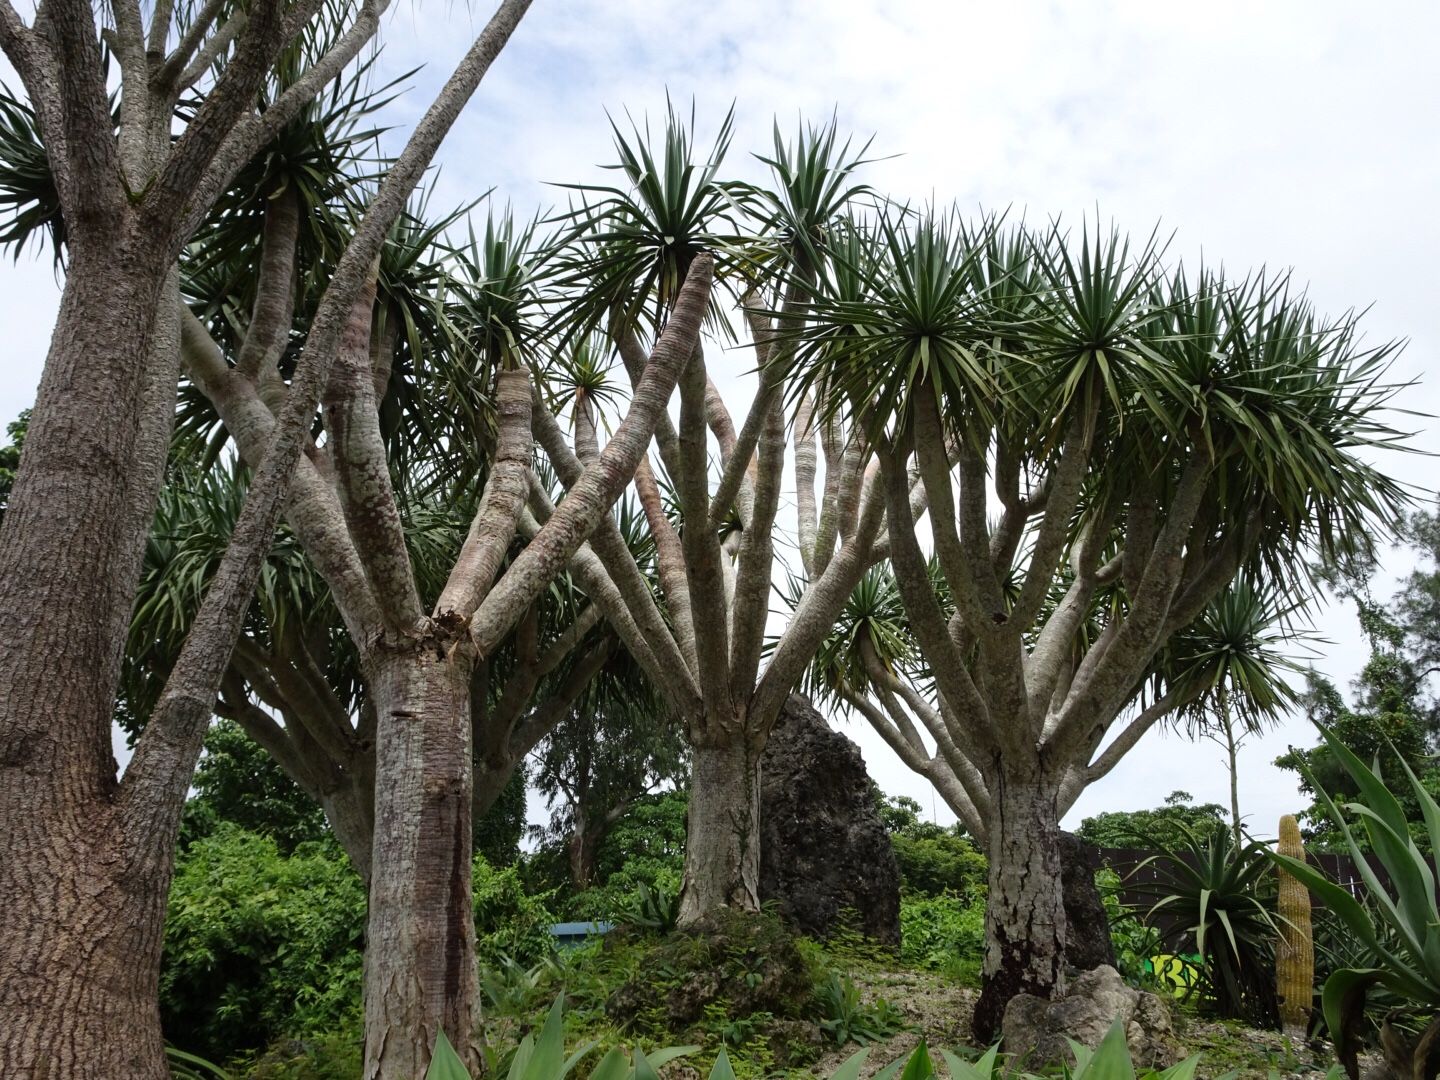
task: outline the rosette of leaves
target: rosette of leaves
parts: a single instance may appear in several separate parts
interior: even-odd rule
[[[1274,942],[1280,932],[1273,911],[1274,877],[1265,842],[1249,840],[1237,847],[1228,829],[1221,824],[1201,835],[1180,823],[1183,840],[1173,845],[1150,840],[1146,844],[1158,852],[1137,865],[1136,872],[1152,867],[1157,880],[1137,884],[1134,891],[1153,900],[1145,916],[1147,922],[1158,927],[1172,952],[1198,954],[1202,959],[1198,990],[1203,1004],[1222,1017],[1242,1019],[1255,1026],[1273,1027],[1277,1017],[1274,993]]]

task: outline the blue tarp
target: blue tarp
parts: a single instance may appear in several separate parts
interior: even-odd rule
[[[603,935],[613,928],[613,923],[597,921],[595,922],[566,922],[552,925],[551,932],[558,946],[565,947],[579,945],[592,935]]]

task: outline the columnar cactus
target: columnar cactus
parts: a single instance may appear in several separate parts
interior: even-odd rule
[[[1277,910],[1280,934],[1276,955],[1276,989],[1283,1032],[1293,1039],[1302,1040],[1307,1032],[1313,996],[1314,956],[1310,894],[1306,887],[1285,870],[1278,872],[1278,893]],[[1280,820],[1277,853],[1304,861],[1305,854],[1296,817],[1286,814]]]

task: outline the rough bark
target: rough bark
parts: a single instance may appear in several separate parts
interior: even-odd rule
[[[375,805],[376,828],[365,961],[365,1080],[412,1080],[425,1074],[435,1039],[442,1030],[474,1069],[478,1064],[473,1017],[476,988],[474,925],[471,901],[472,771],[470,678],[473,665],[453,634],[437,628],[432,637],[376,653],[368,678],[378,718]]]
[[[117,783],[109,727],[151,491],[143,490],[143,469],[134,469],[144,414],[144,359],[150,352],[165,270],[147,273],[77,238],[19,475],[0,532],[0,773],[0,911],[0,1016],[0,1074],[29,1080],[47,1057],[57,1077],[155,1076],[161,1050],[153,984],[128,953],[159,936],[148,911],[137,908],[116,872],[122,837],[112,802]]]
[[[7,816],[8,847],[20,855],[4,873],[8,895],[42,896],[45,904],[6,904],[5,955],[0,983],[0,1072],[17,1080],[113,1080],[168,1080],[160,1032],[155,975],[138,957],[159,955],[161,924],[146,905],[136,905],[125,877],[114,873],[121,829],[115,809],[88,803],[85,814],[66,818]]]
[[[178,810],[239,621],[227,615],[247,603],[254,581],[218,615],[212,635],[187,642],[206,655],[177,673],[118,793],[109,734],[119,663],[159,470],[153,468],[161,402],[173,391],[172,356],[155,358],[151,343],[174,328],[157,317],[178,250],[219,189],[196,195],[196,179],[206,173],[222,187],[250,153],[212,169],[227,134],[250,105],[283,36],[292,36],[315,6],[300,5],[285,19],[278,4],[254,4],[234,55],[171,151],[167,108],[143,108],[133,99],[135,61],[146,62],[131,4],[116,11],[127,117],[138,117],[142,136],[122,131],[120,167],[104,92],[91,9],[66,1],[42,10],[43,37],[19,25],[8,5],[0,22],[0,44],[19,53],[40,108],[70,233],[67,281],[21,470],[0,535],[6,573],[0,588],[0,814],[10,827],[0,845],[0,904],[8,914],[0,933],[0,1072],[6,1076],[145,1077],[167,1075],[155,1006],[160,934]],[[507,2],[425,117],[384,183],[357,238],[337,268],[328,296],[347,309],[363,272],[459,109],[529,5]],[[328,358],[338,336],[322,303],[307,350]],[[162,132],[156,157],[141,154],[151,130]],[[319,388],[291,395],[312,413]],[[272,120],[304,103],[293,101],[266,114]],[[54,76],[62,83],[53,96],[40,84]]]
[[[759,821],[759,753],[741,736],[725,740],[708,741],[692,745],[691,790],[687,821],[686,858],[678,924],[685,926],[701,925],[710,914],[725,907],[756,912],[759,908],[760,838]]]
[[[1037,766],[1022,770],[1013,765],[999,774],[992,795],[993,809],[989,826],[988,861],[987,942],[982,989],[971,1028],[984,1044],[997,1037],[1006,1003],[1019,993],[1048,997],[1064,991],[1064,958],[1066,931],[1062,886],[1063,874],[1057,806],[1058,784],[1049,782]]]

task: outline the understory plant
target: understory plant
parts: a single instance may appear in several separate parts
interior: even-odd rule
[[[1256,1027],[1274,1027],[1277,1015],[1274,991],[1274,943],[1280,930],[1273,911],[1275,882],[1265,843],[1251,840],[1237,846],[1230,831],[1220,824],[1203,835],[1182,826],[1183,841],[1175,845],[1155,844],[1159,852],[1137,865],[1136,872],[1151,866],[1157,880],[1136,884],[1135,891],[1153,899],[1145,917],[1174,954],[1193,953],[1201,958],[1198,990],[1201,1006],[1223,1017],[1240,1019]]]
[[[884,997],[877,998],[873,1004],[865,1003],[858,988],[850,977],[831,972],[819,989],[818,996],[826,1017],[820,1023],[821,1030],[839,1047],[851,1041],[864,1046],[895,1034],[905,1026],[903,1015]]]
[[[1330,972],[1322,990],[1322,1009],[1339,1058],[1351,1080],[1359,1077],[1358,1054],[1369,996],[1377,990],[1394,996],[1400,1003],[1382,1022],[1379,1039],[1393,1074],[1433,1079],[1440,1071],[1440,906],[1437,902],[1435,861],[1417,845],[1401,802],[1384,781],[1377,767],[1369,767],[1325,726],[1321,735],[1359,790],[1355,801],[1337,805],[1319,784],[1314,789],[1339,830],[1364,888],[1361,899],[1305,862],[1274,853],[1270,857],[1316,895],[1364,948],[1364,959]],[[1431,851],[1440,850],[1440,807],[1404,760],[1399,761],[1420,812]],[[1407,1034],[1406,1027],[1419,1027],[1418,1038]],[[1365,855],[1372,851],[1378,870]]]
[[[873,1074],[874,1080],[933,1080],[948,1076],[952,1080],[1039,1080],[1034,1074],[1014,1071],[995,1046],[972,1062],[945,1048],[938,1051],[939,1064],[923,1041],[908,1056],[897,1059]],[[568,1055],[564,1052],[563,997],[555,1001],[539,1034],[527,1035],[508,1060],[493,1071],[502,1073],[510,1080],[563,1080],[595,1046],[587,1043]],[[1063,1069],[1065,1080],[1194,1080],[1200,1057],[1195,1055],[1167,1069],[1136,1073],[1125,1038],[1124,1027],[1117,1020],[1095,1051],[1072,1043],[1076,1063]],[[589,1074],[590,1080],[658,1080],[658,1066],[700,1049],[689,1045],[645,1053],[637,1049],[632,1054],[620,1048],[611,1048]],[[472,1080],[471,1075],[441,1034],[425,1080]],[[828,1080],[859,1080],[871,1048],[864,1047],[829,1074]],[[736,1080],[728,1055],[722,1049],[708,1074],[709,1080]],[[1234,1072],[1218,1079],[1233,1080]]]
[[[985,947],[985,898],[982,890],[978,896],[964,898],[949,894],[934,896],[904,896],[901,903],[901,958],[904,963],[936,971],[959,982],[973,984],[978,980]]]
[[[1154,969],[1154,958],[1166,951],[1157,930],[1146,922],[1142,912],[1121,902],[1121,879],[1115,871],[1107,867],[1096,872],[1096,885],[1105,908],[1118,971],[1128,983],[1140,989],[1155,990],[1162,984]]]

